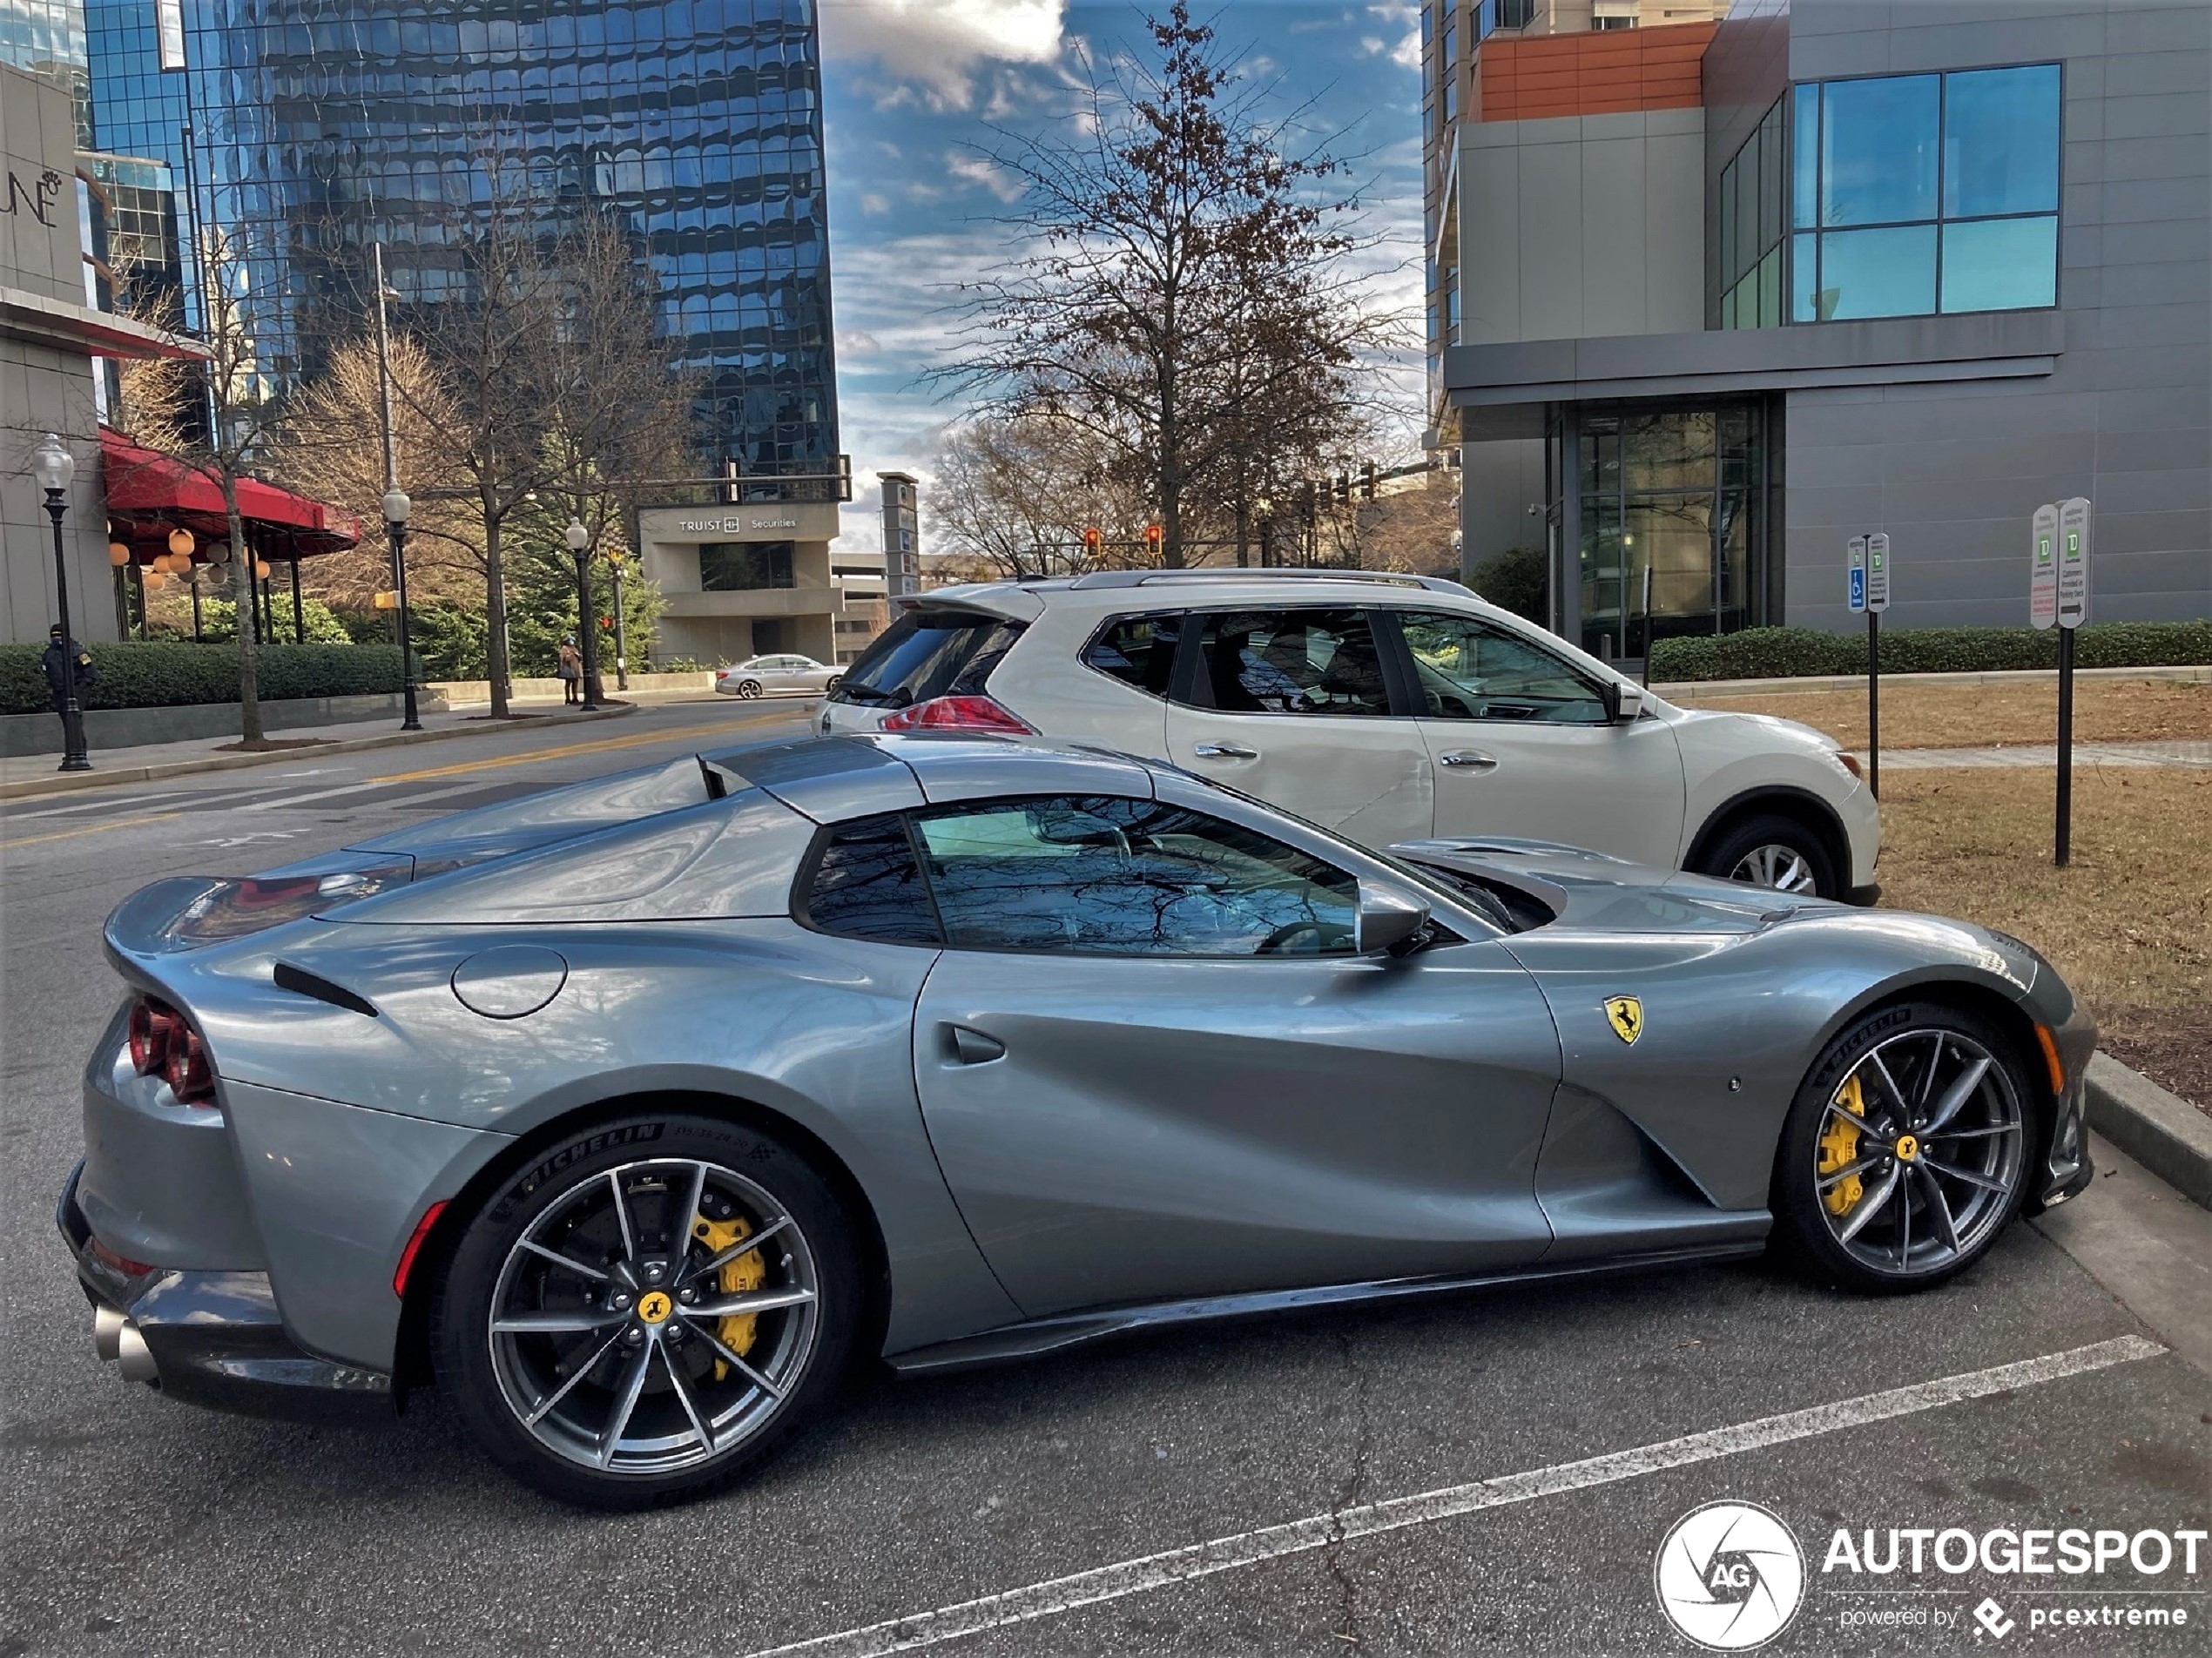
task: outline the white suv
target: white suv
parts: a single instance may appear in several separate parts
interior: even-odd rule
[[[818,728],[1032,731],[1160,758],[1260,798],[1377,848],[1425,838],[1516,838],[1569,844],[1647,865],[1682,868],[1797,893],[1871,903],[1880,824],[1855,761],[1824,734],[1782,718],[1676,708],[1554,636],[1442,579],[1334,571],[1106,571],[1073,578],[954,587],[925,594],[847,670],[823,710]]]

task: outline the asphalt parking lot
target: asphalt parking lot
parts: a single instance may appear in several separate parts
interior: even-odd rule
[[[1683,1514],[1721,1499],[1762,1505],[1789,1526],[1806,1554],[1804,1602],[1770,1651],[2208,1651],[2206,1568],[2064,1575],[1822,1572],[1835,1529],[2203,1531],[2212,1513],[2212,1379],[2173,1345],[2202,1354],[2202,1331],[2131,1312],[2109,1249],[2096,1276],[2042,1230],[2017,1226],[1967,1278],[1928,1296],[1881,1301],[1828,1296],[1757,1264],[1539,1287],[1149,1337],[1002,1370],[903,1383],[864,1377],[845,1409],[750,1485],[713,1503],[640,1516],[579,1514],[535,1498],[482,1461],[434,1399],[379,1432],[297,1427],[203,1413],[125,1385],[92,1356],[88,1315],[51,1221],[53,1197],[79,1149],[75,1074],[118,993],[96,946],[98,920],[128,891],[159,875],[273,864],[457,806],[698,746],[796,729],[796,708],[720,704],[660,708],[599,731],[509,734],[171,782],[159,800],[130,792],[18,803],[0,822],[7,1385],[0,1404],[0,1658],[30,1653],[882,1653],[924,1645],[948,1654],[1689,1653],[1654,1595],[1654,1551]],[[2067,1608],[2187,1614],[2182,1626],[2039,1627]],[[2092,1190],[2109,1242],[2156,1193]],[[2193,1210],[2163,1216],[2163,1238],[2212,1232]]]

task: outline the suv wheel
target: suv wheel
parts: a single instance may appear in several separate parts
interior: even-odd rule
[[[1838,899],[1844,893],[1830,853],[1819,837],[1797,820],[1776,814],[1762,814],[1744,819],[1714,839],[1696,861],[1697,873],[1799,895]]]

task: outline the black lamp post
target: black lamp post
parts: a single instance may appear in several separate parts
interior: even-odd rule
[[[595,711],[603,707],[597,659],[596,631],[590,598],[589,558],[591,534],[577,517],[574,516],[564,531],[564,538],[575,562],[577,593],[578,638],[581,658],[583,709]]]
[[[617,676],[617,691],[627,691],[630,688],[627,677],[625,617],[623,590],[624,559],[619,549],[610,549],[606,556],[612,569]]]
[[[411,499],[395,485],[384,495],[381,501],[395,576],[399,645],[402,654],[403,716],[401,731],[421,731],[415,664],[411,648],[404,549],[405,525],[411,510]]]
[[[64,690],[61,713],[64,739],[64,756],[57,770],[66,772],[91,771],[77,686],[78,646],[74,639],[70,613],[63,524],[67,505],[66,496],[77,467],[73,457],[55,434],[48,433],[33,455],[34,474],[45,495],[45,507],[52,521],[58,620],[62,637]]]

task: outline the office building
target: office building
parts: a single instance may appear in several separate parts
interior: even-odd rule
[[[2155,0],[1864,6],[1846,0],[1743,0],[1720,21],[1569,39],[1486,41],[1476,111],[1456,133],[1453,223],[1462,293],[1457,340],[1441,350],[1436,439],[1462,446],[1466,563],[1516,546],[1545,550],[1554,626],[1589,649],[1634,658],[1649,638],[1770,624],[1847,625],[1846,544],[1862,532],[1891,536],[1893,626],[2025,623],[2030,517],[2039,504],[2079,495],[2093,502],[2092,619],[2162,619],[2212,611],[2212,7]],[[1605,56],[1617,37],[1648,48],[1633,69]],[[1526,54],[1549,53],[1534,99]],[[1677,54],[1696,47],[1695,96]]]

